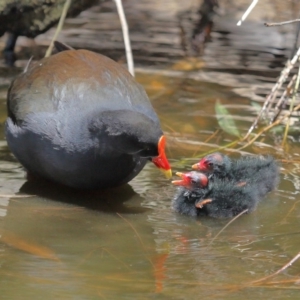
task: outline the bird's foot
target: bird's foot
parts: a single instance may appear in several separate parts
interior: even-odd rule
[[[212,199],[205,199],[195,204],[196,207],[200,209],[202,209],[204,205],[205,205],[212,202]]]
[[[248,183],[245,181],[241,182],[240,181],[237,185],[238,187],[242,187],[246,185]]]

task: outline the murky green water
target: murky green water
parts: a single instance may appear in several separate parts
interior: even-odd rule
[[[150,164],[128,185],[118,189],[95,193],[88,193],[66,190],[56,186],[26,182],[23,170],[10,153],[4,140],[3,129],[5,110],[5,98],[0,101],[1,110],[0,163],[0,279],[1,299],[214,299],[299,299],[299,287],[300,261],[294,264],[281,274],[259,283],[253,282],[276,271],[299,253],[299,231],[300,199],[299,163],[282,164],[280,185],[277,191],[270,193],[253,214],[241,216],[216,237],[219,231],[227,224],[228,220],[218,220],[207,218],[195,219],[176,214],[171,208],[171,201],[176,189]],[[152,75],[139,75],[138,79],[146,88],[159,115],[168,139],[168,155],[175,171],[188,170],[190,165],[197,161],[196,155],[235,139],[229,135],[221,132],[209,139],[218,128],[214,112],[214,102],[218,99],[224,104],[231,104],[228,108],[234,115],[240,131],[245,134],[255,114],[248,100],[236,95],[227,87],[180,78],[163,77]],[[271,153],[277,157],[298,158],[299,143],[290,144],[290,150],[287,156],[278,151],[273,138],[266,136],[264,141],[246,150],[257,153]],[[6,197],[6,195],[34,195],[26,198]]]

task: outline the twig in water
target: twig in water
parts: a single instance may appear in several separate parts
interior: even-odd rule
[[[124,266],[129,270],[131,271],[131,268],[125,263],[110,251],[107,249],[103,247],[97,247],[89,252],[81,261],[77,266],[79,266],[86,262],[93,253],[99,250],[105,251],[107,253],[117,261]]]
[[[211,245],[220,234],[233,222],[242,215],[246,213],[247,211],[248,213],[248,209],[245,209],[226,224],[217,234],[210,242],[207,247],[210,247]]]
[[[259,283],[275,276],[282,272],[292,265],[295,261],[299,259],[300,255],[300,251],[295,257],[282,267],[282,268],[278,270],[274,273],[262,278],[251,282],[251,284],[254,284]]]
[[[71,0],[66,0],[65,4],[64,5],[60,19],[58,24],[54,35],[46,52],[45,57],[49,57],[51,53],[53,48],[54,42],[57,38],[63,26],[64,22],[65,19],[69,8],[71,3]]]
[[[214,133],[205,140],[204,143],[207,143],[213,138],[220,132],[220,129],[217,129]]]
[[[288,24],[291,24],[296,22],[300,22],[300,19],[294,19],[296,20],[291,20],[282,22],[274,23],[265,23],[263,24],[267,27],[276,26],[280,26]]]
[[[220,129],[217,129],[214,133],[205,140],[204,143],[207,143],[213,138],[220,132]],[[198,150],[197,150],[193,153],[192,157],[196,157],[198,153]]]
[[[125,218],[119,213],[116,213],[119,217],[125,221],[132,229],[135,233],[137,237],[139,240],[140,244],[141,244],[144,251],[146,252],[146,248],[139,234],[132,224]],[[145,253],[144,254],[146,258],[150,263],[155,270],[155,267],[152,261],[147,257]]]
[[[282,223],[280,224],[284,223],[284,219],[285,221],[295,208],[297,204],[299,204],[300,201],[296,201],[293,205],[291,209],[289,211],[281,221],[280,223]]]
[[[116,4],[117,9],[121,24],[123,35],[125,47],[126,57],[127,59],[128,69],[132,76],[135,76],[134,71],[134,66],[132,53],[131,46],[130,42],[129,35],[128,27],[125,15],[122,4],[122,0],[114,0]]]
[[[229,148],[234,146],[240,142],[241,140],[239,139],[237,140],[236,140],[225,145],[217,148],[215,148],[204,153],[201,153],[193,155],[193,158],[199,157],[203,157],[212,153],[221,151],[221,150]]]
[[[115,213],[121,218],[132,228],[140,242],[143,248],[144,250],[145,248],[145,246],[140,236],[132,224],[125,218],[119,213]]]

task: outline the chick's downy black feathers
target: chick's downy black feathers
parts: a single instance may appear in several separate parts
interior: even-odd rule
[[[209,155],[201,159],[197,164],[193,165],[193,168],[198,170],[207,174],[211,180],[220,179],[227,181],[235,181],[237,184],[242,185],[249,184],[255,186],[258,190],[258,196],[263,197],[267,193],[275,189],[279,182],[279,166],[273,157],[269,155],[265,156],[247,156],[236,160],[232,160],[227,156],[217,152]]]
[[[196,200],[195,206],[198,207],[198,214],[203,213],[211,217],[218,218],[230,218],[235,216],[244,211],[249,213],[255,210],[260,198],[258,194],[256,189],[248,185],[242,187],[238,186],[232,182],[227,182],[220,180],[221,181],[216,181],[209,186],[207,193],[204,195],[200,195],[200,198]],[[205,201],[206,199],[206,204],[201,205],[201,202]]]
[[[178,181],[173,181],[174,184],[180,185],[172,203],[174,210],[182,214],[193,216],[205,215],[217,218],[228,218],[233,217],[244,211],[248,213],[254,211],[261,200],[265,197],[267,193],[275,189],[279,182],[279,166],[272,156],[252,156],[246,157],[236,160],[232,160],[227,156],[220,153],[214,153],[201,159],[199,163],[193,165],[193,168],[205,173],[194,172],[182,173],[176,173],[183,179]]]
[[[216,218],[228,218],[233,217],[244,211],[248,213],[254,211],[260,199],[258,191],[251,186],[248,185],[244,186],[239,186],[232,182],[216,179],[215,181],[211,182],[204,188],[196,188],[194,187],[190,189],[185,187],[179,187],[177,192],[172,202],[173,209],[177,212],[183,214],[195,217],[198,216],[205,215]],[[193,174],[197,172],[189,172]]]

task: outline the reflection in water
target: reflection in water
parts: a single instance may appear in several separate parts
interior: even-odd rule
[[[268,195],[259,205],[256,211],[237,219],[214,240],[213,239],[228,221],[205,218],[194,219],[174,213],[171,208],[171,201],[176,189],[150,163],[130,184],[117,189],[98,192],[88,192],[76,191],[45,182],[25,182],[24,172],[8,151],[2,134],[0,148],[0,194],[34,195],[27,198],[0,198],[0,275],[2,279],[0,283],[1,297],[9,299],[57,299],[195,299],[204,298],[235,299],[246,298],[282,299],[298,297],[297,275],[299,271],[296,263],[281,276],[277,277],[279,289],[273,284],[265,283],[247,288],[251,282],[277,270],[299,252],[298,239],[300,233],[298,229],[300,210],[298,190],[299,163],[282,164],[282,181],[277,191]],[[242,100],[224,87],[176,78],[156,78],[141,76],[140,80],[146,82],[160,82],[170,91],[155,98],[155,88],[148,86],[149,92],[158,111],[168,138],[168,154],[175,171],[187,171],[203,151],[211,150],[211,145],[219,145],[233,140],[231,136],[220,132],[209,139],[218,127],[214,114],[214,100],[221,97],[224,104],[234,101],[243,102],[244,107],[251,107],[247,99]],[[256,145],[250,150],[257,153],[276,152],[270,139],[266,137],[264,144]],[[252,119],[236,119],[241,131],[246,131]],[[241,109],[229,108],[234,115],[240,115]],[[250,109],[242,112],[246,116],[251,117],[254,113]],[[299,152],[299,145],[294,143],[294,153]],[[194,99],[189,102],[182,99]]]
[[[118,188],[101,191],[92,191],[76,190],[63,186],[41,180],[35,181],[27,181],[20,189],[20,193],[23,194],[35,195],[42,198],[80,207],[82,207],[101,212],[112,213],[118,212],[123,214],[140,213],[147,211],[143,208],[128,207],[123,204],[130,200],[135,200],[139,201],[142,199],[128,184]]]
[[[4,247],[3,258],[5,263],[1,266],[0,273],[4,275],[11,270],[17,270],[17,276],[11,275],[13,285],[0,287],[5,294],[15,298],[21,293],[25,298],[30,296],[32,287],[35,293],[49,294],[49,299],[53,299],[58,292],[62,297],[75,294],[80,299],[94,295],[101,291],[109,293],[114,297],[123,292],[130,292],[130,284],[133,279],[144,281],[146,286],[153,285],[153,279],[147,279],[149,273],[144,271],[151,267],[151,260],[144,254],[147,242],[140,243],[134,231],[134,226],[127,219],[129,215],[137,216],[145,213],[149,210],[140,206],[125,205],[128,201],[140,203],[141,197],[135,193],[131,186],[127,185],[118,189],[95,193],[81,192],[63,188],[47,183],[39,183],[27,182],[20,188],[20,193],[27,193],[37,195],[29,198],[12,198],[7,209],[8,213],[2,221],[1,232],[1,241]],[[17,291],[12,288],[16,285],[21,285]],[[140,287],[141,293],[146,287]],[[117,284],[118,288],[112,288]]]

